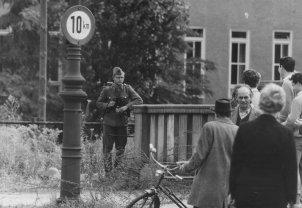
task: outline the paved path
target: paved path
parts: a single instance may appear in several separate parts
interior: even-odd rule
[[[177,208],[177,205],[173,204],[166,204],[159,207],[163,208]],[[192,208],[192,206],[186,204],[186,201],[183,201],[184,203],[188,208]]]
[[[52,202],[57,198],[59,197],[59,193],[52,193],[0,193],[0,207],[7,207],[11,206],[14,207],[19,206],[17,207],[26,206],[40,206],[51,203]]]
[[[29,192],[24,193],[20,192],[15,192],[17,193],[0,193],[0,206],[1,208],[6,207],[35,207],[42,206],[46,204],[49,204],[53,202],[57,199],[59,198],[60,194],[59,192],[54,192],[40,193],[34,192],[36,193],[27,193]],[[174,204],[163,204],[162,203],[161,208],[175,208],[178,207]],[[85,193],[80,195],[82,196],[81,197],[85,198]]]

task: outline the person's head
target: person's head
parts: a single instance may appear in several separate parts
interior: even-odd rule
[[[238,104],[237,99],[237,92],[239,88],[243,86],[242,84],[237,84],[234,88],[232,92],[231,104],[232,108],[235,108],[237,105]]]
[[[292,75],[290,79],[292,82],[293,89],[295,93],[297,93],[301,91],[302,89],[302,73],[296,73]]]
[[[251,89],[248,85],[242,85],[239,89],[238,87],[237,94],[237,101],[240,109],[244,110],[249,108],[251,104],[251,100],[253,95],[253,93]]]
[[[220,99],[216,100],[215,105],[215,112],[218,118],[219,117],[230,117],[232,109],[231,107],[231,103],[229,99],[223,98],[224,99]]]
[[[276,84],[272,83],[265,85],[261,92],[259,104],[259,108],[265,113],[271,114],[275,114],[283,109],[285,105],[285,92],[282,87]]]
[[[260,73],[252,69],[248,69],[250,70],[245,70],[243,73],[243,78],[242,76],[243,82],[244,83],[248,85],[252,88],[256,88],[258,85],[260,81],[261,77]]]
[[[125,74],[123,71],[120,67],[114,67],[113,70],[113,80],[115,84],[122,84],[124,82],[124,78]]]
[[[281,59],[280,57],[279,65],[279,69],[278,69],[281,76],[282,77],[286,76],[287,73],[291,73],[294,72],[295,66],[295,60],[291,57],[282,57]]]

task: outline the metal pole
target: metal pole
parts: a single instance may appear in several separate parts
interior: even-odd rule
[[[80,137],[81,121],[82,112],[81,107],[81,102],[88,96],[82,89],[82,85],[85,80],[80,74],[80,70],[81,48],[78,46],[68,44],[68,55],[67,57],[69,65],[67,73],[62,80],[63,84],[63,90],[60,94],[64,101],[64,120],[63,135],[62,158],[61,186],[60,197],[63,201],[66,197],[70,199],[77,199],[80,194],[80,173],[81,151],[81,141]]]
[[[46,83],[47,77],[47,26],[47,0],[41,0],[40,3],[40,55],[39,76],[39,120],[44,121],[46,121],[46,103],[47,97],[46,98],[47,81]]]
[[[60,95],[64,101],[64,117],[63,138],[62,155],[61,182],[60,197],[58,201],[73,200],[78,200],[80,195],[80,173],[81,151],[81,139],[80,137],[81,121],[82,112],[81,107],[81,102],[88,96],[82,89],[82,85],[85,81],[81,74],[80,70],[81,50],[81,46],[73,45],[67,42],[67,52],[68,68],[66,74],[62,80],[63,84],[63,89]],[[79,3],[79,1],[73,1],[74,4]]]

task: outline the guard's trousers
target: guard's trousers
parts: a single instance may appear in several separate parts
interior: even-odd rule
[[[103,125],[103,152],[104,160],[105,172],[110,172],[112,169],[112,153],[113,145],[115,145],[116,152],[114,164],[114,167],[117,167],[121,160],[123,156],[127,142],[127,126],[117,127],[110,126],[106,125]]]

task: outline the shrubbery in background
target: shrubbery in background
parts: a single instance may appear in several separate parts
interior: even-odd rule
[[[1,189],[4,190],[8,187],[20,191],[28,190],[30,188],[38,192],[40,187],[59,190],[60,181],[61,157],[61,146],[57,142],[61,130],[47,128],[33,124],[28,126],[22,125],[0,125],[0,173]],[[81,131],[82,154],[81,165],[81,190],[90,192],[91,199],[84,202],[79,202],[75,206],[73,202],[67,203],[65,207],[103,207],[110,208],[123,207],[133,197],[135,190],[149,188],[156,180],[154,175],[156,167],[145,154],[135,149],[133,138],[130,137],[127,144],[125,154],[118,167],[114,168],[110,175],[104,175],[102,148],[102,136],[97,134],[93,129],[88,129],[83,125]],[[0,105],[0,119],[15,121],[20,120],[19,103],[15,98],[10,96],[4,105]],[[58,175],[54,180],[50,180],[48,170],[56,170]],[[52,204],[44,207],[58,207]],[[112,197],[117,197],[119,200],[112,200]],[[81,122],[85,121],[84,114]],[[172,188],[176,184],[171,184]]]
[[[63,131],[57,129],[53,129],[42,127],[35,125],[23,126],[25,125],[4,125],[0,127],[0,140],[1,144],[0,149],[0,162],[1,176],[13,175],[17,175],[25,179],[43,179],[44,176],[47,169],[51,167],[55,167],[59,169],[61,165],[61,149],[57,142],[59,134]],[[0,106],[0,119],[7,121],[21,121],[20,103],[16,98],[10,95],[4,104]]]
[[[13,121],[20,121],[22,116],[22,115],[19,111],[20,105],[19,101],[14,97],[11,94],[7,99],[3,105],[0,105],[0,120]]]
[[[56,129],[46,129],[48,128],[39,129],[37,125],[31,125],[27,127],[25,126],[0,126],[0,143],[1,141],[0,150],[0,168],[8,174],[16,174],[29,178],[43,177],[46,170],[50,167],[60,167],[61,161],[61,150],[59,146],[55,142],[60,131]]]

